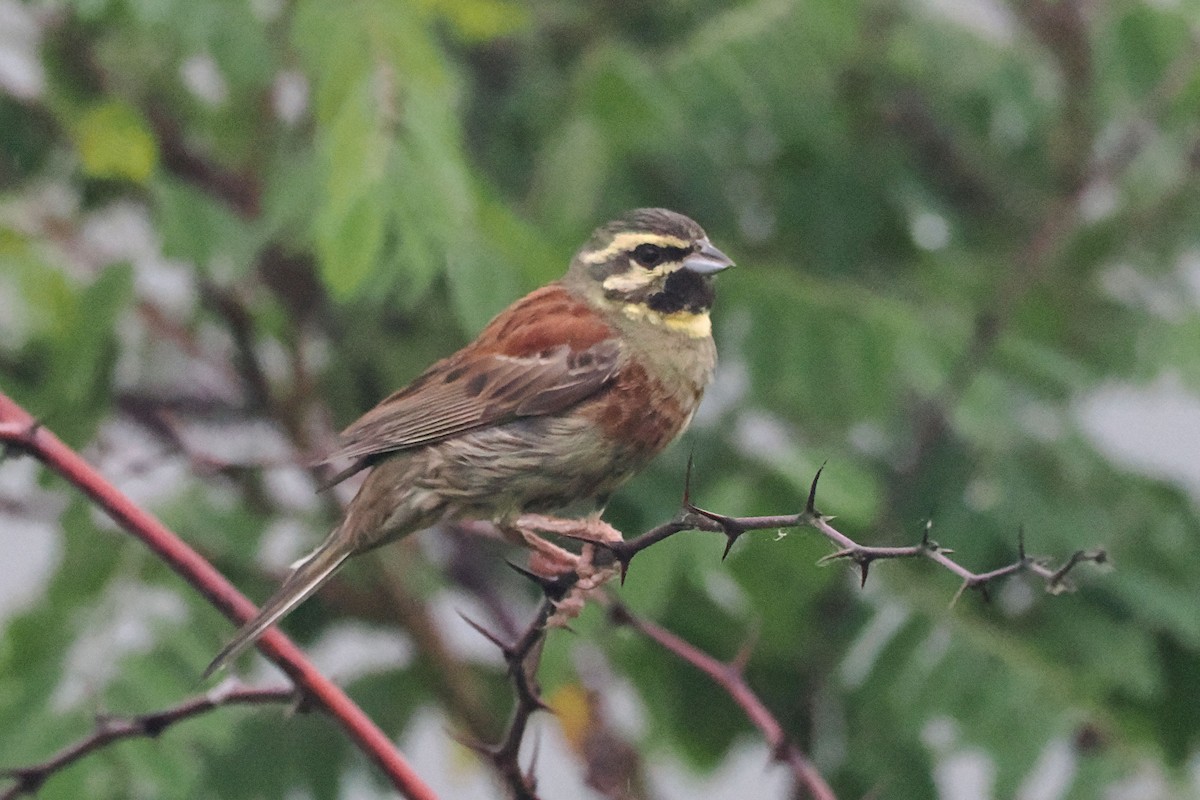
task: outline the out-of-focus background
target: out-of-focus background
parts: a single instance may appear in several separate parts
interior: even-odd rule
[[[812,532],[748,534],[722,562],[720,536],[684,533],[640,555],[618,597],[721,659],[752,639],[747,679],[843,798],[1148,800],[1200,794],[1200,30],[1195,0],[990,0],[516,3],[508,0],[0,0],[0,386],[259,599],[336,520],[338,495],[317,495],[306,465],[331,446],[333,432],[472,335],[508,301],[558,275],[592,228],[631,206],[664,205],[694,216],[739,266],[720,278],[715,328],[723,362],[690,434],[614,499],[607,518],[631,536],[677,512],[689,453],[694,454],[693,499],[730,515],[798,511],[817,466],[826,463],[818,506],[864,544],[912,544],[931,518],[934,538],[977,571],[1013,561],[1022,527],[1031,553],[1058,557],[1098,544],[1109,548],[1116,570],[1079,569],[1076,592],[1053,597],[1024,577],[950,604],[958,583],[929,563],[876,564],[864,590],[850,568],[815,564],[831,548]],[[185,698],[232,627],[142,548],[29,458],[0,463],[0,767],[36,762],[90,730],[94,714],[148,711]],[[444,798],[498,797],[493,777],[450,733],[497,734],[513,701],[498,654],[456,615],[459,610],[502,632],[525,625],[537,598],[503,563],[506,547],[446,530],[420,535],[354,567],[284,625],[394,738]],[[792,784],[731,700],[699,673],[590,608],[569,633],[552,634],[539,675],[559,716],[541,715],[532,736],[544,798],[788,798]],[[326,719],[269,709],[225,710],[99,754],[49,780],[39,798],[374,798],[390,793]],[[584,786],[601,735],[617,789]],[[257,655],[238,664],[244,678],[268,683],[279,678]]]

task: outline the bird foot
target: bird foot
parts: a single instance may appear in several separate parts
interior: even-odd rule
[[[565,536],[577,539],[603,542],[623,540],[620,532],[597,517],[590,516],[582,519],[559,518],[537,514],[524,514],[516,519],[512,527],[518,537],[518,541],[531,549],[530,570],[545,577],[553,577],[568,572],[578,572],[582,578],[591,566],[591,547],[585,545],[585,554],[578,555],[547,541],[542,534]]]
[[[564,626],[581,612],[588,596],[618,573],[612,565],[599,567],[594,564],[596,547],[586,543],[578,555],[547,541],[541,534],[567,536],[587,541],[601,542],[622,541],[623,537],[614,527],[596,517],[580,519],[567,519],[534,514],[525,514],[518,517],[510,531],[520,537],[519,541],[531,549],[529,564],[532,572],[547,577],[555,577],[574,571],[578,579],[567,595],[556,603],[556,612],[547,622],[552,627]]]
[[[561,518],[537,514],[524,514],[517,518],[515,525],[522,530],[559,535],[565,535],[580,539],[607,542],[624,540],[622,534],[612,526],[595,516],[589,516],[582,519]]]

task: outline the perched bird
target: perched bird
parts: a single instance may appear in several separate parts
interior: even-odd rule
[[[206,677],[225,665],[326,582],[346,559],[445,520],[487,519],[510,531],[521,515],[581,510],[598,514],[612,492],[685,430],[713,373],[716,357],[709,314],[714,298],[711,276],[733,265],[693,220],[665,209],[638,209],[597,229],[574,257],[565,277],[520,299],[493,319],[472,343],[437,363],[347,427],[327,462],[352,462],[329,482],[330,486],[361,470],[370,470],[339,526],[308,556],[297,564],[278,590],[207,667]]]

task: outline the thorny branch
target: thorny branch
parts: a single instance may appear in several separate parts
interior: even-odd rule
[[[857,564],[864,584],[871,562],[899,558],[927,558],[956,575],[963,581],[955,598],[971,587],[985,593],[990,583],[1020,571],[1041,577],[1050,591],[1068,590],[1067,576],[1081,562],[1103,563],[1107,557],[1103,550],[1079,550],[1059,568],[1027,555],[1021,535],[1017,562],[978,574],[950,559],[950,551],[930,539],[928,525],[919,544],[903,547],[876,547],[861,545],[835,529],[814,504],[822,467],[813,478],[804,510],[790,515],[733,517],[702,509],[690,500],[691,465],[689,461],[680,516],[629,541],[600,541],[562,534],[592,544],[596,550],[593,568],[619,564],[623,580],[635,555],[677,533],[692,530],[724,533],[726,541],[723,558],[740,536],[751,531],[811,526],[839,548],[824,560],[849,560]],[[532,621],[511,644],[472,620],[467,622],[502,650],[518,700],[509,723],[498,745],[468,744],[490,761],[517,800],[538,800],[532,764],[527,771],[520,766],[520,750],[532,713],[546,708],[536,677],[548,625],[558,605],[581,579],[577,571],[549,578],[513,567],[540,585],[545,597]],[[638,619],[616,606],[614,621],[631,626],[712,677],[746,712],[763,733],[777,760],[788,765],[798,784],[817,800],[833,798],[831,790],[806,757],[788,740],[781,727],[742,678],[741,659],[726,665],[655,625]],[[131,736],[153,736],[171,724],[223,704],[282,701],[279,690],[248,691],[189,701],[166,711],[122,720],[101,720],[93,733],[43,763],[7,771],[17,782],[0,800],[34,792],[50,775],[97,749]],[[74,461],[48,432],[41,431],[12,401],[6,401],[4,422],[0,427],[0,438],[10,446],[29,450],[70,476],[108,507],[116,500],[81,475],[86,466]],[[328,701],[305,671],[288,673],[323,703]],[[141,518],[118,501],[115,515],[129,526]],[[276,634],[263,640],[269,651],[279,647]],[[425,796],[416,783],[408,787],[413,796]],[[152,528],[158,524],[147,518],[143,527]],[[295,698],[298,688],[283,693]]]
[[[723,533],[727,538],[723,558],[727,556],[737,539],[749,531],[809,527],[814,528],[839,549],[822,559],[821,563],[843,560],[855,562],[860,572],[860,584],[865,585],[871,563],[880,560],[915,558],[927,558],[959,577],[962,582],[955,599],[968,589],[979,589],[986,597],[988,585],[1002,578],[1021,572],[1032,574],[1043,580],[1049,592],[1058,593],[1072,588],[1067,575],[1081,562],[1107,563],[1107,552],[1101,548],[1075,551],[1061,567],[1053,568],[1045,559],[1028,556],[1025,551],[1023,531],[1018,536],[1018,559],[1011,564],[982,573],[973,572],[949,557],[953,550],[943,547],[929,537],[931,525],[926,524],[920,543],[899,547],[884,547],[861,545],[829,524],[833,518],[818,511],[815,505],[817,487],[824,467],[819,468],[812,481],[804,511],[787,515],[733,517],[706,510],[692,503],[690,497],[690,480],[692,464],[689,460],[681,515],[631,540],[613,542],[585,540],[611,554],[621,567],[622,581],[634,556],[652,545],[680,532],[691,530]]]
[[[236,590],[223,575],[165,526],[109,483],[86,461],[45,428],[41,426],[21,407],[0,391],[0,446],[33,455],[84,493],[128,532],[137,538],[227,617],[241,624],[256,614],[256,607]],[[397,790],[407,797],[433,800],[436,796],[394,746],[389,737],[334,683],[316,669],[279,629],[271,629],[260,640],[257,647],[283,670],[314,706],[323,709],[341,726],[348,738],[384,772]]]
[[[13,780],[14,784],[0,794],[0,800],[14,800],[24,795],[35,795],[50,776],[96,751],[120,741],[132,738],[155,738],[175,724],[223,707],[239,705],[298,704],[302,701],[302,694],[293,686],[274,688],[251,688],[242,686],[233,681],[227,681],[207,693],[182,702],[169,708],[132,716],[97,716],[93,732],[40,763],[11,769],[0,769],[0,777]]]
[[[1106,563],[1108,554],[1102,548],[1075,551],[1061,566],[1053,567],[1046,560],[1026,555],[1023,532],[1018,537],[1018,560],[987,572],[972,572],[951,558],[952,551],[929,538],[928,524],[919,543],[900,547],[876,547],[859,544],[830,525],[830,518],[815,508],[816,490],[824,466],[813,477],[804,511],[790,515],[733,517],[705,510],[690,502],[691,463],[689,459],[681,513],[678,517],[628,541],[602,541],[569,534],[560,535],[594,545],[599,550],[592,566],[602,567],[615,561],[620,567],[622,582],[635,555],[679,532],[694,530],[723,533],[726,537],[723,559],[740,536],[751,531],[812,526],[839,548],[821,561],[847,560],[857,564],[861,583],[865,584],[870,565],[877,560],[927,558],[961,579],[955,601],[968,589],[977,589],[987,598],[987,586],[1003,578],[1023,572],[1038,576],[1053,594],[1071,589],[1068,576],[1081,562]],[[523,770],[518,753],[532,713],[548,708],[541,699],[536,678],[543,643],[558,603],[574,588],[580,577],[575,571],[548,578],[514,567],[542,588],[545,598],[528,626],[512,644],[471,619],[465,621],[502,651],[518,700],[502,740],[493,746],[464,742],[492,764],[516,800],[538,800],[534,764]],[[789,767],[796,781],[815,800],[836,800],[834,793],[804,753],[789,740],[781,725],[744,680],[745,653],[725,664],[653,623],[637,618],[620,604],[611,604],[610,617],[616,624],[631,627],[710,676],[744,711],[769,744],[775,759]]]
[[[533,763],[527,771],[522,769],[519,759],[520,749],[530,719],[535,711],[548,709],[541,697],[536,675],[547,628],[547,622],[554,611],[553,590],[543,583],[544,589],[547,593],[534,618],[518,639],[510,644],[470,618],[462,617],[468,624],[500,649],[508,666],[509,677],[513,684],[517,700],[508,725],[499,743],[490,746],[461,736],[459,741],[490,762],[509,789],[514,800],[538,800]],[[574,582],[574,575],[566,575],[566,585]]]

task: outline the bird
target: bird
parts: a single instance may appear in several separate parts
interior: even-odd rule
[[[485,520],[510,533],[523,515],[582,512],[595,521],[615,489],[644,467],[686,429],[715,371],[716,355],[710,313],[714,300],[713,277],[734,264],[691,218],[663,208],[635,209],[596,229],[572,259],[564,276],[514,302],[488,323],[473,342],[435,364],[346,427],[323,464],[349,464],[326,482],[329,487],[359,472],[369,471],[338,525],[317,548],[295,564],[278,589],[207,666],[205,679],[226,665],[317,590],[350,558],[444,521]]]

